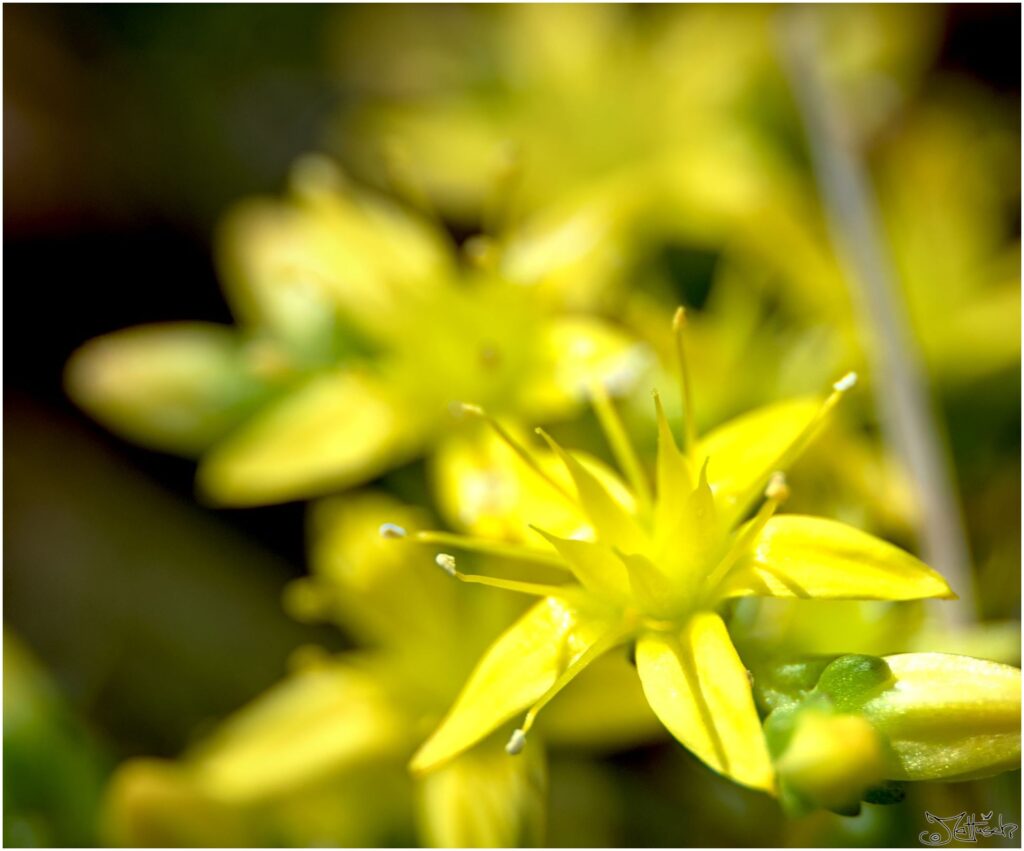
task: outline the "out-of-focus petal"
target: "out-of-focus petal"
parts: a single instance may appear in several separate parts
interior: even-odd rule
[[[464,531],[482,536],[545,546],[528,527],[533,524],[567,537],[583,532],[588,526],[580,508],[568,500],[526,463],[489,428],[484,427],[473,431],[467,430],[453,435],[441,443],[431,462],[439,509],[451,525]],[[572,480],[564,466],[551,451],[534,446],[532,439],[513,425],[506,423],[505,428],[523,445],[530,449],[531,454],[546,475],[572,493]]]
[[[292,338],[314,317],[294,297],[293,289],[309,288],[371,335],[387,327],[388,315],[403,297],[441,280],[450,266],[450,255],[439,232],[400,207],[384,199],[346,185],[343,175],[325,158],[312,155],[297,162],[292,178],[293,194],[285,200],[247,200],[225,219],[220,236],[220,261],[227,294],[239,321]]]
[[[281,502],[363,483],[411,456],[416,427],[415,412],[406,411],[379,380],[365,372],[341,370],[316,376],[234,432],[204,457],[197,476],[202,493],[217,503],[241,506]]]
[[[313,576],[285,599],[300,609],[294,613],[301,616],[304,605],[310,602],[314,615],[332,614],[345,628],[370,644],[420,647],[423,641],[435,646],[444,641],[457,642],[459,637],[452,634],[459,586],[435,567],[432,550],[410,540],[382,538],[380,528],[388,522],[412,532],[428,526],[427,516],[382,493],[367,492],[323,500],[313,506],[309,514],[310,554]]]
[[[186,455],[197,455],[231,428],[267,392],[262,384],[250,374],[245,345],[239,335],[228,327],[201,323],[179,323],[147,326],[120,331],[91,340],[75,352],[67,366],[65,381],[70,396],[89,414],[120,435],[158,449]]]
[[[542,329],[537,345],[535,374],[524,392],[523,405],[539,422],[571,414],[588,395],[588,388],[597,381],[614,390],[629,389],[648,365],[649,357],[644,348],[622,331],[602,320],[580,316],[568,316],[549,321]]]
[[[240,803],[272,796],[381,755],[399,753],[407,745],[408,727],[377,682],[364,672],[338,664],[303,670],[286,679],[229,719],[194,755],[192,768],[198,788],[220,800]]]
[[[422,838],[430,847],[468,848],[536,847],[543,844],[547,794],[547,769],[545,751],[538,740],[518,758],[510,758],[498,742],[490,741],[464,753],[444,766],[417,779],[417,814]]]

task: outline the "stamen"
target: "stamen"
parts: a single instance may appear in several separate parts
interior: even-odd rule
[[[849,372],[833,384],[833,390],[804,428],[766,469],[786,469],[794,462],[815,437],[832,411],[847,391],[854,387],[857,381],[856,372]],[[752,488],[744,497],[737,501],[734,509],[739,516],[743,515],[758,493]]]
[[[632,636],[637,628],[632,624],[627,624],[620,628],[609,631],[600,637],[559,675],[555,681],[525,715],[522,726],[514,732],[506,748],[507,752],[513,755],[520,753],[525,745],[526,737],[533,725],[540,711],[564,688],[594,661],[605,653]]]
[[[456,563],[454,558],[452,555],[445,553],[439,553],[435,559],[435,563],[451,576],[455,578],[458,574],[456,568]]]
[[[692,456],[695,451],[697,443],[697,432],[692,390],[692,383],[686,355],[685,340],[686,313],[684,308],[680,305],[675,313],[672,324],[675,342],[677,360],[679,364],[684,423],[685,451]]]
[[[576,586],[570,584],[562,586],[503,579],[475,574],[465,574],[458,570],[455,557],[448,553],[439,553],[435,558],[435,563],[450,576],[468,584],[477,584],[512,592],[545,598],[550,597],[558,597],[564,599],[572,596]]]
[[[526,735],[524,731],[520,729],[515,729],[505,747],[506,753],[513,756],[518,755],[523,751],[526,743]]]
[[[783,503],[788,499],[790,492],[786,479],[785,474],[780,471],[773,474],[769,481],[765,491],[765,495],[768,500],[772,500],[779,504]]]
[[[389,522],[385,522],[379,528],[379,533],[381,538],[388,539],[400,539],[407,537],[407,531],[399,525]]]
[[[854,387],[858,380],[858,376],[856,372],[852,371],[849,372],[833,384],[833,389],[838,392],[842,393]]]
[[[454,547],[459,549],[550,566],[566,569],[566,566],[557,554],[524,545],[457,534],[437,531],[420,531],[412,534],[411,540],[421,543]]]
[[[477,416],[484,420],[495,432],[516,454],[531,469],[575,507],[577,503],[569,491],[546,472],[529,450],[512,437],[510,433],[493,417],[486,412],[481,406],[461,402],[460,406],[463,413]]]
[[[623,424],[608,394],[606,387],[600,381],[594,381],[591,386],[591,396],[594,408],[605,437],[611,448],[618,464],[630,481],[642,511],[650,508],[652,499],[649,485],[636,453]]]

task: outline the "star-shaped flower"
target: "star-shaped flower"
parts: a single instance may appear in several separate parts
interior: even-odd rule
[[[550,473],[538,456],[490,420],[528,465],[580,513],[581,527],[571,538],[535,529],[560,558],[571,579],[560,586],[461,573],[452,554],[438,554],[437,565],[462,580],[542,597],[483,656],[445,720],[411,761],[414,772],[432,771],[528,707],[506,750],[519,754],[540,711],[590,664],[619,646],[635,644],[636,665],[648,703],[673,735],[709,766],[745,785],[771,791],[774,782],[747,671],[734,648],[719,609],[728,599],[749,595],[830,599],[910,599],[954,596],[943,578],[911,555],[875,537],[838,522],[810,516],[776,516],[788,490],[780,472],[802,452],[856,377],[851,374],[839,381],[825,400],[800,400],[755,411],[697,440],[685,353],[684,316],[681,310],[674,321],[686,414],[686,450],[679,450],[656,395],[660,434],[653,488],[605,391],[595,386],[594,403],[613,451],[631,486],[613,484],[538,430],[569,475],[571,487]],[[494,548],[494,542],[421,532],[413,538],[482,550]],[[525,561],[551,561],[550,549],[502,544],[502,550]]]
[[[128,329],[89,342],[73,355],[66,374],[69,393],[85,410],[123,436],[160,449],[200,458],[198,484],[205,497],[220,504],[255,505],[304,498],[361,484],[427,453],[453,436],[449,406],[456,399],[475,401],[514,419],[547,421],[573,414],[582,399],[581,385],[593,375],[624,377],[637,366],[638,351],[630,337],[610,323],[569,308],[569,299],[542,280],[543,269],[531,280],[510,280],[497,269],[498,241],[478,236],[458,252],[442,229],[397,203],[351,186],[325,158],[311,156],[297,165],[289,198],[248,201],[229,217],[222,231],[221,256],[226,292],[238,326],[183,322]]]

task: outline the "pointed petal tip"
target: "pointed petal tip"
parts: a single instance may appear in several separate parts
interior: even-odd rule
[[[419,748],[406,765],[408,770],[413,776],[422,776],[441,767],[457,754],[453,753],[436,754],[434,744],[435,738],[432,734]]]

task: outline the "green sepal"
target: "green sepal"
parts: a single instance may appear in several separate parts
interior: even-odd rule
[[[851,654],[838,657],[822,671],[815,691],[828,697],[834,706],[841,711],[856,710],[875,694],[894,681],[894,675],[885,661],[879,657],[857,654]]]
[[[836,659],[836,654],[807,656],[785,662],[766,665],[755,670],[753,689],[756,701],[760,709],[767,714],[787,705],[798,703],[813,691],[822,673],[828,665]]]

